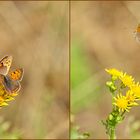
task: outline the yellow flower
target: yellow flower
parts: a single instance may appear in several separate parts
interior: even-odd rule
[[[130,87],[133,85],[134,85],[134,78],[133,80],[132,76],[130,76],[125,73],[126,74],[124,74],[119,77],[122,82],[125,86]]]
[[[138,82],[137,84],[133,84],[131,87],[131,90],[137,98],[140,98],[140,86]]]
[[[0,82],[0,96],[4,95],[5,91],[4,87]]]
[[[16,93],[10,93],[6,91],[2,83],[0,83],[0,107],[8,105],[9,104],[7,102],[15,99],[13,98],[19,94]]]
[[[114,69],[105,69],[105,71],[109,73],[111,75],[116,77],[120,77],[123,73],[119,71],[118,70],[113,68]]]
[[[134,84],[134,80],[132,76],[128,75],[127,74],[122,72],[123,71],[117,71],[119,70],[112,68],[114,69],[105,69],[106,71],[107,72],[115,79],[119,78],[125,86],[130,87]]]
[[[135,102],[135,98],[136,100],[134,93],[130,90],[129,89],[126,93],[126,99],[127,99],[129,103],[131,103]]]
[[[122,111],[122,112],[126,111],[129,112],[129,111],[133,105],[134,106],[138,105],[139,104],[135,102],[135,97],[132,91],[130,89],[128,92],[127,90],[126,96],[123,96],[120,92],[120,94],[116,96],[118,97],[114,97],[115,103],[114,101],[113,105],[117,106],[120,112]]]
[[[4,101],[4,100],[0,95],[0,103]]]
[[[124,96],[120,93],[121,94],[116,96],[118,97],[114,97],[115,103],[114,101],[113,105],[117,106],[120,112],[123,111],[121,112],[125,111],[129,112],[130,107],[129,106],[128,107],[129,103],[126,97],[127,96]]]
[[[129,106],[132,106],[130,107],[135,106],[139,104],[135,102],[137,100],[135,95],[134,94],[130,89],[129,91],[127,91],[126,95],[126,99],[127,99],[129,103]]]

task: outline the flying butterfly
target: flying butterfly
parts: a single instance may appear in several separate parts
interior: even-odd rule
[[[135,31],[134,32],[134,36],[137,42],[140,43],[140,25],[139,23]]]
[[[24,71],[22,68],[17,69],[13,71],[9,72],[9,70],[11,66],[12,60],[12,56],[6,56],[0,60],[0,79],[5,88],[5,90],[9,93],[15,93],[19,91],[21,87],[20,82],[22,79]]]

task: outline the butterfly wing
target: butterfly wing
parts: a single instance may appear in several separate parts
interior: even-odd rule
[[[3,82],[2,82],[4,86],[6,91],[9,93],[15,93],[19,91],[21,87],[20,83],[17,81],[13,81],[7,76],[3,76]]]
[[[7,92],[11,93],[15,93],[19,91],[21,87],[19,80],[20,81],[21,81],[23,76],[24,71],[23,70],[22,68],[18,69],[17,69],[8,73],[8,75],[4,76],[3,75],[3,79],[2,82]]]
[[[21,81],[23,77],[24,72],[23,68],[18,68],[20,69],[17,69],[13,71],[9,72],[8,76],[11,80],[16,81]]]
[[[7,56],[3,57],[0,61],[0,74],[5,75],[7,75],[9,71],[12,61],[13,57],[12,59],[12,56]]]

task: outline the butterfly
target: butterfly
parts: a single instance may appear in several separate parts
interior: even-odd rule
[[[0,60],[0,79],[2,83],[4,86],[5,90],[9,93],[15,93],[19,91],[21,87],[20,81],[22,80],[24,71],[22,68],[16,69],[14,71],[10,71],[9,73],[9,69],[10,69],[12,62],[12,58],[13,60],[12,56],[6,56]]]
[[[134,32],[134,36],[137,42],[140,43],[140,25],[139,23],[135,31]]]

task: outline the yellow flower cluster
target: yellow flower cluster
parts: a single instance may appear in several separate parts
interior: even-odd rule
[[[113,105],[114,105],[118,108],[120,112],[123,111],[121,112],[127,111],[128,113],[131,108],[132,107],[138,105],[137,100],[140,100],[140,87],[139,83],[137,83],[135,82],[133,77],[127,74],[122,72],[123,71],[119,71],[116,69],[106,69],[106,73],[107,72],[112,76],[112,80],[120,80],[126,89],[127,87],[128,89],[125,94],[124,96],[122,92],[123,91],[120,91],[121,89],[120,88],[119,92],[114,98],[113,96],[114,101]]]
[[[0,83],[0,107],[5,106],[9,105],[8,104],[7,102],[15,99],[13,98],[19,94],[16,93],[8,93],[5,89],[2,83]]]

